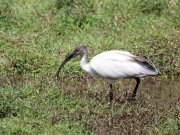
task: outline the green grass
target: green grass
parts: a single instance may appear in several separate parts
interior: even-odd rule
[[[111,106],[107,104],[107,97],[108,93],[106,84],[103,80],[97,81],[84,75],[79,66],[79,61],[76,59],[69,63],[63,70],[61,74],[67,73],[67,77],[59,82],[53,77],[60,63],[68,53],[72,51],[78,44],[85,44],[88,48],[90,58],[103,51],[114,49],[125,50],[144,58],[155,64],[162,74],[162,78],[178,78],[180,61],[179,42],[179,29],[180,25],[179,6],[177,0],[158,0],[160,1],[152,0],[151,1],[145,0],[119,0],[112,1],[108,0],[101,1],[99,0],[33,0],[0,0],[0,130],[0,134],[103,134],[107,133],[112,134],[118,134],[119,130],[126,134],[143,134],[147,133],[152,134],[176,134],[179,130],[179,109],[176,105],[177,101],[173,100],[173,106],[169,108],[151,103],[146,101],[144,92],[136,105],[125,101],[125,94],[121,91],[116,91],[117,95],[115,103]],[[129,89],[128,85],[124,86],[118,83],[116,87],[120,89]],[[178,89],[178,87],[168,89]]]

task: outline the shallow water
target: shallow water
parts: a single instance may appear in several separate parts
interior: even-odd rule
[[[178,105],[179,108],[180,106],[180,78],[174,80],[168,79],[164,79],[160,77],[145,77],[147,78],[142,78],[139,87],[137,91],[137,95],[136,97],[137,101],[145,101],[155,105],[161,105],[169,107],[169,106],[173,104]],[[71,92],[73,90],[79,93],[80,95],[89,97],[89,99],[99,98],[101,102],[107,103],[108,101],[108,85],[106,81],[102,79],[102,80],[97,79],[97,80],[85,75],[84,77],[79,80],[80,79],[74,79],[70,76],[65,79],[64,78],[62,83],[61,81],[60,84],[64,89],[65,92],[69,88]],[[118,80],[114,85],[114,92],[116,103],[120,103],[124,98],[128,92],[128,96],[131,93],[135,86],[135,80],[131,79],[132,80],[126,79],[121,79],[123,80]],[[1,83],[3,87],[5,87],[9,85],[16,86],[22,86],[26,83],[29,82],[34,83],[39,79],[31,78],[25,78],[17,79],[17,77],[0,77],[0,83]],[[68,88],[65,86],[69,86]]]
[[[141,78],[141,81],[138,89],[137,92],[136,100],[139,102],[145,102],[150,104],[153,105],[168,107],[172,105],[180,106],[180,78],[175,79],[173,80],[169,79],[165,79],[161,77],[144,77],[146,78]],[[103,103],[107,103],[108,101],[108,92],[109,88],[107,83],[105,80],[101,79],[92,79],[92,78],[88,76],[84,76],[82,79],[78,80],[74,80],[72,83],[76,82],[77,86],[78,87],[74,87],[75,92],[80,92],[79,95],[84,95],[85,97],[86,95],[89,100],[93,99],[97,99],[99,102]],[[120,104],[120,105],[126,101],[128,96],[130,96],[135,86],[136,81],[133,79],[123,79],[116,81],[114,85],[113,83],[114,99],[114,103],[116,104]],[[66,81],[70,79],[69,77],[65,79],[63,83],[68,82]],[[65,85],[71,85],[71,81],[69,83]],[[72,88],[71,86],[71,90],[72,92]]]
[[[148,101],[146,102],[151,102],[153,104],[161,105],[165,106],[169,106],[174,103],[178,105],[179,104],[180,106],[180,79],[173,80],[167,79],[169,80],[165,80],[161,78],[146,78],[142,80],[140,85],[139,88],[139,94],[137,93],[139,95],[140,99],[145,98],[143,99]]]

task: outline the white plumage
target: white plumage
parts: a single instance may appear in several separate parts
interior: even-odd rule
[[[114,80],[124,78],[141,77],[151,75],[157,75],[158,73],[157,69],[155,68],[154,68],[155,70],[153,71],[149,69],[147,68],[149,67],[144,66],[141,64],[142,60],[141,61],[135,56],[128,52],[115,50],[114,51],[110,51],[104,52],[93,57],[89,64],[89,68],[91,68],[87,71],[91,71],[88,73],[93,75],[91,76],[102,77],[108,79],[112,79]],[[138,60],[139,62],[139,63],[137,62]],[[83,68],[82,66],[81,68]]]
[[[87,48],[84,46],[79,46],[67,57],[66,58],[60,66],[56,74],[57,77],[59,77],[59,73],[62,67],[72,58],[79,54],[82,54],[82,58],[80,62],[80,65],[83,70],[89,74],[94,77],[100,77],[106,79],[107,79],[110,86],[110,90],[109,94],[110,100],[111,102],[113,98],[112,84],[115,80],[127,78],[128,79],[133,78],[135,79],[137,83],[133,91],[132,98],[136,97],[136,92],[140,82],[139,78],[147,76],[153,76],[158,75],[158,71],[153,64],[151,64],[140,58],[130,53],[129,52],[116,50],[108,51],[101,53],[92,58],[92,59],[88,64],[88,55]]]

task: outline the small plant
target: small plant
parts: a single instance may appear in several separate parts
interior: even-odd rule
[[[138,0],[137,3],[137,5],[140,11],[145,14],[154,14],[160,16],[164,11],[168,9],[168,5],[169,1],[167,0]]]
[[[96,5],[95,1],[87,0],[57,0],[57,4],[56,5],[58,10],[60,10],[59,13],[60,11],[63,15],[62,16],[66,18],[64,18],[65,20],[63,21],[70,20],[72,21],[72,24],[77,25],[79,27],[83,27],[83,25],[90,24],[90,26],[93,22],[93,19],[96,13]]]

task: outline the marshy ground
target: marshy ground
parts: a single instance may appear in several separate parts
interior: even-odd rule
[[[1,103],[3,103],[3,107],[0,111],[1,117],[1,130],[2,134],[32,134],[30,133],[37,134],[120,134],[118,133],[127,134],[179,134],[179,103],[180,101],[179,80],[174,81],[170,80],[162,80],[162,78],[147,78],[143,79],[138,91],[136,102],[128,102],[126,97],[131,93],[134,86],[134,80],[126,80],[118,81],[115,86],[115,97],[114,101],[110,106],[108,103],[108,84],[103,80],[95,80],[88,76],[84,76],[80,78],[74,77],[64,79],[60,81],[59,81],[46,75],[40,77],[35,76],[31,78],[21,77],[17,78],[16,76],[12,77],[2,78],[0,81],[3,87],[1,89]]]
[[[113,1],[109,0],[102,1],[98,0],[85,0],[87,1],[73,0],[0,0],[0,134],[64,134],[133,134],[179,134],[180,130],[180,87],[179,78],[180,52],[179,48],[180,42],[179,36],[180,28],[179,6],[177,0],[132,0],[117,0]],[[156,65],[162,74],[160,77],[149,77],[142,79],[137,94],[137,102],[128,102],[127,99],[135,85],[135,80],[120,80],[116,82],[114,86],[115,98],[111,105],[108,104],[108,86],[105,80],[92,78],[81,71],[78,58],[73,60],[67,64],[61,73],[61,79],[57,80],[54,76],[59,65],[67,54],[75,48],[78,44],[83,44],[87,46],[90,58],[103,51],[115,49],[128,51],[136,55],[146,59]]]

